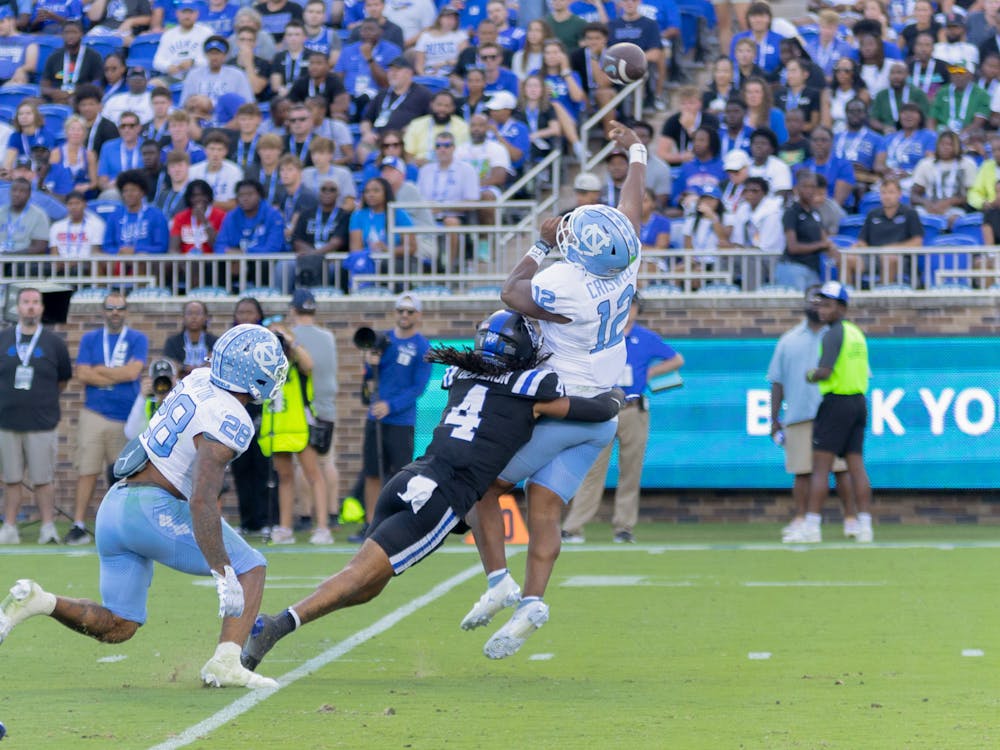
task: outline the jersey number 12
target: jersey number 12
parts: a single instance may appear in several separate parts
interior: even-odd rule
[[[630,284],[622,292],[616,302],[616,306],[613,312],[610,300],[604,300],[598,304],[599,325],[596,346],[589,351],[593,354],[614,347],[624,339],[624,329],[635,292],[634,286]]]

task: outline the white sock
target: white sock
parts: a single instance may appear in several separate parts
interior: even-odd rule
[[[864,512],[860,512],[857,514],[857,518],[860,525],[868,527],[872,526],[872,518],[870,513]]]
[[[805,522],[807,526],[818,528],[821,526],[822,518],[821,514],[813,513],[807,513],[805,517]]]
[[[242,649],[239,644],[232,642],[220,642],[217,647],[213,658],[219,657],[230,658],[228,659],[235,658],[239,660]]]

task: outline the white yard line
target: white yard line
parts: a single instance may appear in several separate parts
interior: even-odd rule
[[[244,691],[239,698],[202,721],[183,730],[169,740],[155,746],[150,750],[172,750],[186,746],[204,737],[260,704],[277,691],[294,683],[348,653],[358,646],[390,629],[406,617],[440,598],[471,578],[483,574],[481,565],[477,564],[442,582],[424,594],[408,602],[363,630],[359,631],[293,670],[278,678],[280,685],[277,689]]]

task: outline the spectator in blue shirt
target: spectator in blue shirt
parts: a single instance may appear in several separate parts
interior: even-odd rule
[[[98,185],[101,190],[108,190],[114,183],[115,177],[126,170],[140,169],[143,165],[139,137],[141,124],[138,115],[130,111],[126,111],[121,115],[119,126],[120,137],[105,142],[101,148],[98,160]]]
[[[504,55],[503,47],[496,43],[485,43],[478,47],[479,58],[482,62],[485,76],[485,91],[487,96],[500,91],[507,91],[516,97],[519,90],[519,80],[514,72],[502,66]]]
[[[755,58],[755,64],[767,73],[773,72],[780,63],[780,44],[782,37],[771,29],[772,16],[770,6],[765,2],[753,2],[747,10],[747,23],[749,30],[739,33],[733,37],[730,48],[730,57],[735,60],[735,46],[740,39],[749,38],[754,42],[757,48],[757,54]]]
[[[145,174],[140,170],[127,170],[118,175],[116,183],[122,202],[106,218],[106,229],[103,250],[110,254],[126,255],[143,254],[162,254],[167,252],[169,247],[169,228],[165,216],[157,206],[147,204],[145,200],[148,186]]]
[[[254,254],[279,253],[284,251],[284,221],[280,212],[265,201],[264,187],[259,182],[252,180],[243,180],[236,184],[237,207],[228,213],[224,219],[215,244],[215,253],[237,253]]]
[[[828,194],[840,205],[846,205],[856,183],[853,165],[845,160],[837,157],[833,154],[833,136],[832,131],[824,126],[819,126],[814,130],[810,139],[810,148],[812,157],[799,165],[799,169],[806,169],[824,176],[828,184]]]
[[[64,23],[70,20],[82,22],[83,9],[80,0],[36,0],[28,27],[29,31],[37,33],[58,34],[61,30]]]
[[[165,163],[170,152],[174,150],[186,151],[190,157],[192,166],[206,160],[207,156],[203,148],[191,139],[191,128],[192,122],[191,117],[185,110],[173,110],[168,117],[168,130],[170,141],[161,149],[161,161]]]
[[[353,105],[352,120],[357,121],[367,104],[380,89],[388,85],[387,69],[389,64],[403,53],[397,45],[382,39],[380,25],[373,19],[367,19],[359,26],[360,41],[343,46],[333,71],[342,75],[344,87],[352,98]]]
[[[495,24],[498,34],[498,43],[503,47],[513,53],[519,50],[523,47],[526,35],[525,27],[511,25],[510,18],[510,13],[504,0],[489,0],[486,10],[488,18]]]
[[[490,118],[490,131],[492,135],[508,152],[514,170],[519,173],[522,169],[526,158],[530,152],[531,140],[531,135],[527,125],[512,116],[517,107],[517,99],[505,91],[494,95],[487,105],[488,114]]]
[[[682,165],[674,191],[678,205],[683,205],[682,201],[685,193],[699,193],[707,187],[719,187],[727,177],[722,161],[719,157],[720,143],[719,134],[714,130],[704,127],[700,127],[695,131],[692,143],[692,150],[694,158]]]
[[[235,32],[235,17],[241,6],[228,0],[208,0],[207,6],[199,10],[198,22],[213,29],[213,34],[228,37]]]

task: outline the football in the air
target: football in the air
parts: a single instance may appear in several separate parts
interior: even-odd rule
[[[604,53],[601,65],[602,69],[615,84],[627,84],[642,79],[647,71],[647,60],[645,54],[641,48],[635,44],[627,42],[620,42],[607,48]]]

